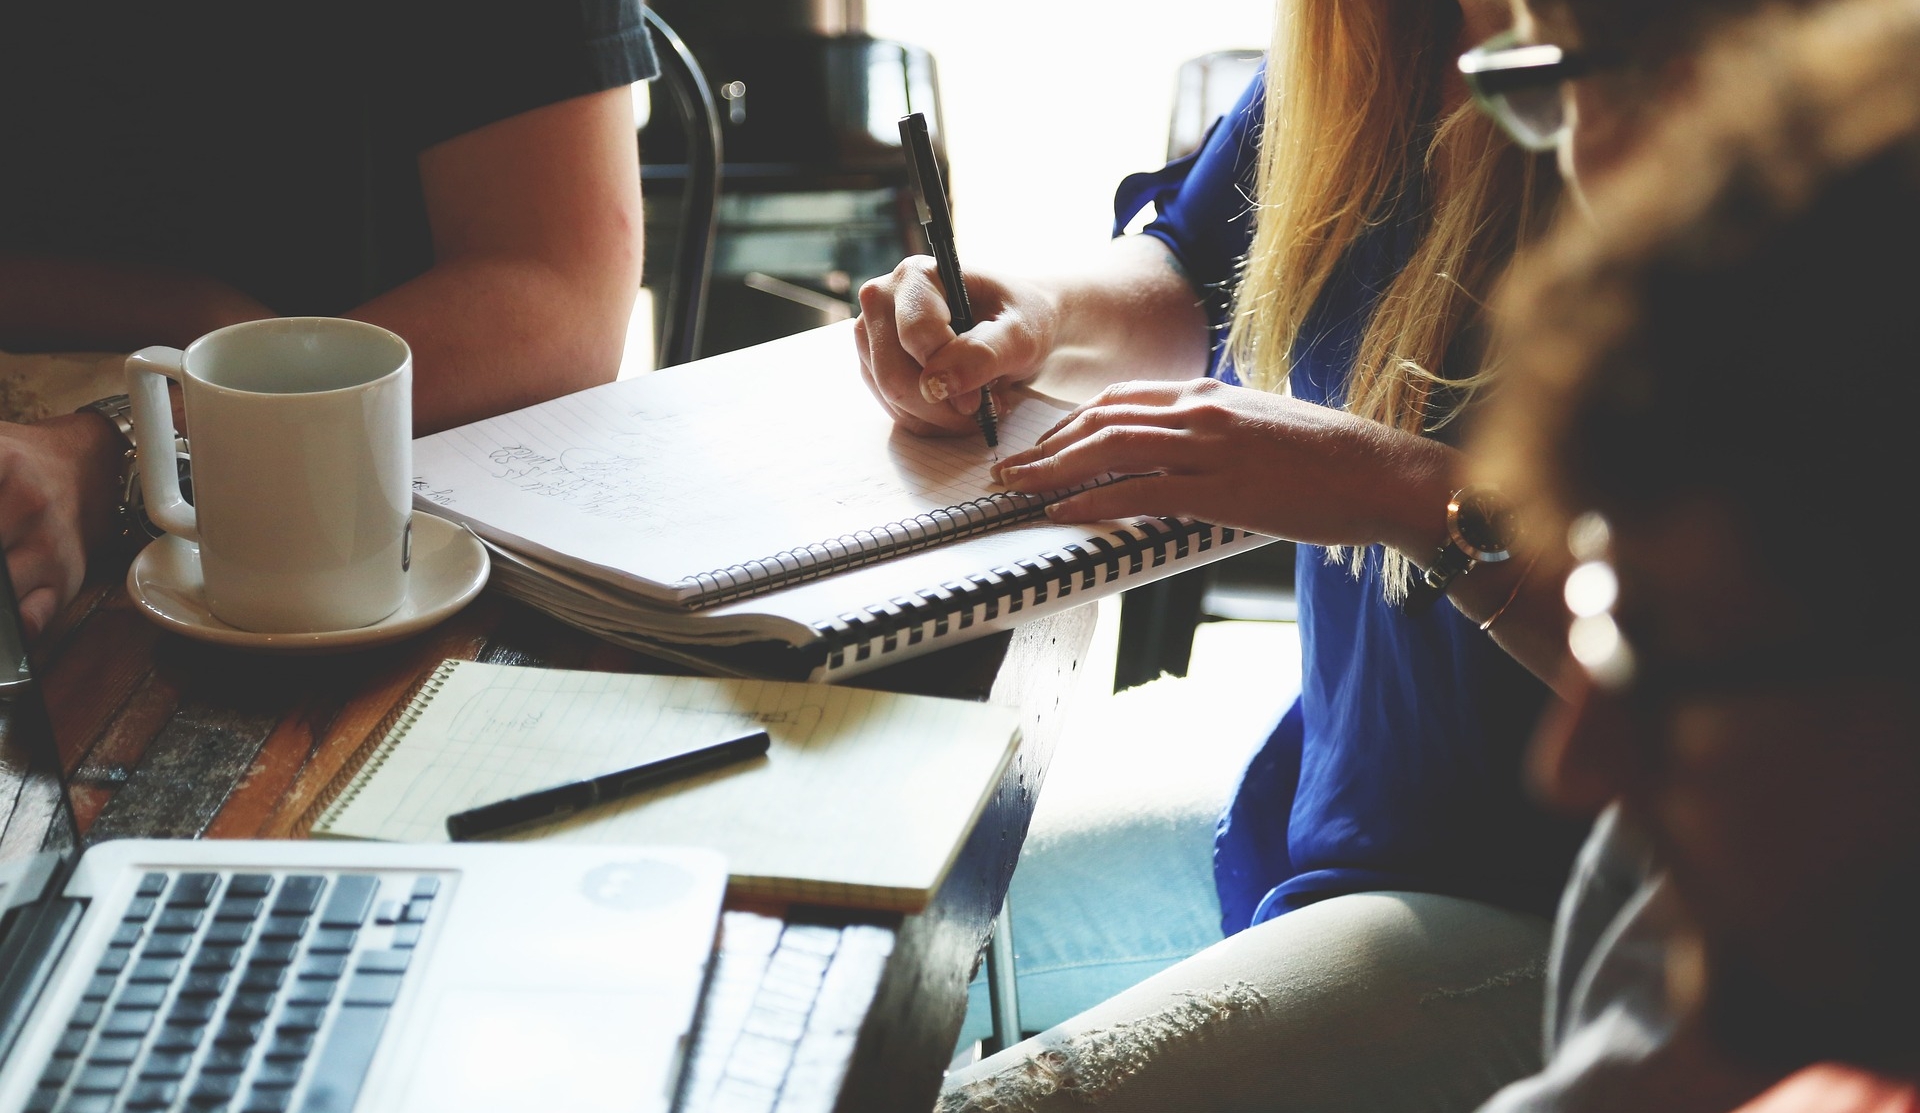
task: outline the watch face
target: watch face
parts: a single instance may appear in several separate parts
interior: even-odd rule
[[[1477,560],[1495,562],[1505,559],[1517,532],[1517,515],[1496,492],[1481,488],[1462,491],[1458,498],[1457,511],[1451,518],[1456,541]]]

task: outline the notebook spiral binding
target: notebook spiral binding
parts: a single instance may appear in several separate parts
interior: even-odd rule
[[[363,767],[370,773],[376,772],[424,711],[434,695],[445,685],[458,663],[453,660],[444,660],[396,710],[369,732],[366,740],[348,758],[301,817],[297,834],[306,834],[324,822],[330,822],[352,805],[360,788],[348,786],[367,783],[358,776]]]
[[[856,661],[896,651],[903,637],[909,645],[996,620],[1047,603],[1050,594],[1057,599],[1176,560],[1253,536],[1243,531],[1180,518],[1141,519],[1129,527],[996,568],[880,604],[815,625],[830,670],[842,667],[851,653]]]
[[[1041,517],[1047,504],[1061,497],[1000,492],[894,522],[694,576],[675,586],[695,589],[687,604],[697,609],[755,595],[992,530],[1004,525]]]

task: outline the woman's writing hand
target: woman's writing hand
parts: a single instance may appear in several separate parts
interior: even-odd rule
[[[1033,448],[1008,456],[996,469],[996,478],[1011,489],[1031,493],[1057,492],[1113,473],[1131,478],[1062,499],[1048,510],[1056,521],[1089,521],[1144,515],[1187,517],[1319,545],[1391,544],[1406,551],[1426,551],[1444,537],[1444,514],[1455,451],[1439,443],[1298,399],[1202,379],[1178,383],[1126,383],[1109,388],[1062,420]]]
[[[980,387],[993,383],[1019,382],[1033,375],[1052,349],[1058,311],[1053,299],[1036,286],[1005,282],[975,272],[967,275],[967,290],[977,324],[971,331],[956,336],[933,258],[919,255],[905,260],[890,274],[866,283],[861,290],[856,334],[863,377],[883,407],[903,429],[924,435],[974,432]]]

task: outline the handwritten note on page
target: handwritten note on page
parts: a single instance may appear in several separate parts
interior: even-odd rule
[[[422,507],[467,523],[484,537],[580,571],[612,576],[624,587],[668,602],[687,597],[676,585],[708,572],[896,522],[991,494],[993,452],[977,437],[923,438],[897,431],[860,379],[850,328],[828,328],[702,363],[625,380],[421,439],[415,443],[415,498]],[[1011,406],[1001,422],[1002,453],[1034,443],[1065,411],[1030,396]]]
[[[818,685],[547,670],[458,662],[442,667],[407,723],[391,734],[315,826],[316,835],[405,841],[446,841],[444,819],[453,812],[576,778],[607,772],[759,726],[774,740],[767,760],[717,770],[515,836],[585,841],[712,846],[727,855],[736,891],[757,896],[915,911],[936,891],[1009,761],[1019,734],[1012,712],[983,704]]]

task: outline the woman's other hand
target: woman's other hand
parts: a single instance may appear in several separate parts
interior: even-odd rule
[[[112,534],[117,462],[123,445],[113,428],[93,413],[58,416],[32,425],[0,423],[0,543],[4,548],[27,636],[36,637],[79,589],[86,571],[88,554]]]
[[[933,258],[915,255],[899,264],[892,273],[864,284],[859,294],[860,312],[856,332],[862,375],[881,404],[901,427],[920,435],[957,435],[974,431],[980,388],[989,384],[1019,382],[1033,375],[1052,350],[1058,313],[1055,299],[1039,286],[1000,280],[988,274],[969,273],[965,282],[977,325],[969,332],[956,335]]]
[[[1048,509],[1054,520],[1080,522],[1141,515],[1184,516],[1317,545],[1384,545],[1427,553],[1444,533],[1444,514],[1456,452],[1447,446],[1313,403],[1206,379],[1178,383],[1125,383],[1109,388],[1067,416],[1033,448],[1008,456],[996,469],[996,478],[1011,489],[1031,493],[1057,492],[1113,473],[1131,478],[1064,498]]]

